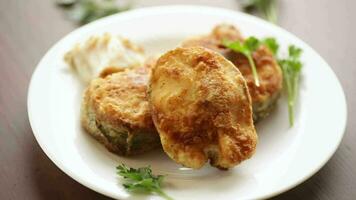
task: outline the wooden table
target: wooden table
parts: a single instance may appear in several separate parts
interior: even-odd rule
[[[0,199],[108,199],[103,196],[86,188],[73,180],[57,168],[47,157],[36,142],[29,124],[26,105],[28,84],[33,70],[46,51],[58,40],[75,28],[72,22],[66,20],[62,13],[51,1],[37,0],[1,0],[0,5]],[[281,11],[279,24],[286,29],[300,37],[320,53],[332,67],[340,80],[346,94],[348,105],[348,123],[346,133],[342,143],[336,153],[331,159],[320,171],[307,181],[293,189],[274,198],[279,199],[334,199],[343,200],[356,198],[356,122],[356,83],[355,79],[356,75],[356,30],[355,26],[356,14],[356,0],[337,1],[333,0],[285,0],[280,2]],[[180,3],[195,3],[237,9],[239,8],[236,0],[225,0],[221,1],[211,0],[198,1],[188,0],[181,1],[175,0],[168,1],[160,0],[136,0],[136,7]],[[327,107],[324,114],[332,114],[327,112]]]

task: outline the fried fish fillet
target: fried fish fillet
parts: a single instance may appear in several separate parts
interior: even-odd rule
[[[82,104],[82,112],[81,119],[82,125],[87,132],[105,145],[107,149],[120,155],[132,155],[142,153],[150,150],[160,145],[159,137],[152,120],[147,99],[147,89],[149,69],[143,67],[110,74],[107,70],[106,73],[101,72],[104,77],[95,78],[91,81],[85,93]]]
[[[252,100],[252,103],[254,120],[257,121],[266,117],[270,113],[279,97],[282,87],[283,76],[280,68],[278,64],[270,50],[264,46],[262,46],[253,53],[253,57],[259,77],[260,83],[260,87],[256,86],[248,60],[245,56],[239,53],[236,53],[226,48],[222,45],[222,41],[225,40],[235,41],[237,40],[242,41],[244,40],[241,34],[233,25],[222,24],[215,27],[209,35],[199,36],[185,40],[182,44],[183,47],[198,46],[202,46],[213,50],[220,53],[233,63],[240,71],[246,80]]]
[[[178,48],[168,52],[160,57],[153,69],[149,84],[149,100],[151,107],[153,120],[159,134],[164,151],[176,162],[191,168],[201,168],[209,159],[211,165],[222,169],[230,168],[251,157],[255,150],[257,137],[252,118],[251,100],[245,80],[235,66],[219,54],[201,47],[192,47],[190,48]]]

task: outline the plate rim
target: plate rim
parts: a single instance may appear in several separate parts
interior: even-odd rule
[[[199,10],[210,10],[216,12],[222,12],[229,13],[229,15],[239,15],[251,20],[257,21],[259,23],[268,24],[273,26],[273,28],[291,37],[295,38],[298,42],[302,43],[318,56],[318,58],[325,63],[325,65],[334,77],[338,85],[337,86],[342,94],[341,98],[343,102],[342,108],[344,111],[343,121],[340,126],[342,131],[337,139],[336,144],[329,155],[326,156],[322,163],[321,161],[318,166],[314,166],[314,169],[308,171],[304,177],[301,177],[292,184],[286,185],[275,190],[263,196],[259,196],[256,198],[269,198],[275,196],[291,189],[302,183],[308,179],[321,169],[330,159],[333,156],[340,145],[345,133],[347,122],[347,118],[348,114],[346,97],[342,86],[337,76],[330,66],[312,47],[296,36],[283,28],[259,18],[236,10],[229,9],[218,7],[195,5],[164,5],[162,6],[157,6],[138,8],[121,13],[119,13],[100,19],[78,28],[68,33],[54,44],[48,50],[37,64],[33,72],[29,83],[27,97],[27,109],[30,125],[35,138],[42,150],[53,163],[63,172],[77,182],[86,187],[92,190],[113,198],[117,198],[113,194],[93,184],[89,181],[83,179],[62,163],[54,156],[50,152],[45,143],[40,136],[38,125],[34,120],[33,114],[34,112],[32,104],[34,83],[40,67],[48,55],[64,41],[69,37],[79,32],[85,32],[85,29],[112,21],[116,18],[131,17],[147,13],[163,14],[175,11],[186,9],[195,10],[199,13]]]

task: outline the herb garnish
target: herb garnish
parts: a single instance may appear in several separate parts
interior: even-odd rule
[[[283,74],[284,88],[288,96],[288,102],[289,122],[292,127],[294,123],[294,109],[298,94],[299,82],[302,65],[300,58],[302,51],[301,49],[291,44],[288,49],[288,58],[282,59],[278,57],[279,44],[277,42],[275,38],[269,37],[262,39],[261,41],[254,37],[250,37],[243,43],[237,41],[231,42],[227,41],[223,41],[223,45],[228,48],[236,52],[241,53],[247,57],[249,61],[255,81],[255,85],[259,86],[259,81],[257,72],[256,67],[252,58],[252,53],[261,45],[266,46],[273,54],[276,58],[281,69]]]
[[[242,4],[243,6],[243,10],[246,12],[251,13],[256,12],[256,11],[262,15],[262,17],[273,23],[276,23],[277,21],[277,9],[276,0],[243,0]]]
[[[290,126],[293,126],[294,122],[294,109],[298,93],[300,74],[302,66],[302,64],[300,60],[300,56],[302,52],[302,50],[294,45],[290,45],[288,49],[288,51],[289,57],[285,59],[279,59],[278,62],[282,70],[285,88],[288,96],[288,104],[289,118]]]
[[[266,46],[273,54],[274,56],[278,56],[277,55],[279,49],[279,45],[276,40],[277,39],[270,37],[266,37],[268,38],[264,38],[262,41],[262,44]]]
[[[130,6],[129,5],[124,7],[119,7],[116,0],[56,0],[57,4],[67,11],[70,18],[75,21],[81,25],[88,23],[97,19],[117,13],[123,11],[128,10]]]
[[[255,83],[256,86],[260,86],[259,81],[258,75],[255,64],[253,60],[252,53],[259,47],[260,43],[258,39],[254,37],[249,37],[243,42],[241,42],[237,40],[232,42],[230,41],[224,40],[223,43],[224,46],[234,51],[242,54],[247,57],[249,63],[251,68]]]
[[[123,164],[120,165],[116,167],[117,171],[117,174],[121,176],[128,181],[122,185],[130,192],[143,193],[155,193],[164,198],[167,200],[172,200],[174,199],[170,197],[164,192],[163,191],[161,187],[164,176],[162,175],[158,175],[156,176],[152,174],[152,171],[150,167],[144,167],[136,169],[130,167],[130,168]]]

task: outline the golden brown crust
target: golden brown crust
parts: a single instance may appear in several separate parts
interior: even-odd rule
[[[158,135],[152,121],[147,98],[148,68],[137,68],[132,70],[128,70],[104,76],[104,78],[99,78],[92,80],[85,93],[83,101],[82,112],[82,125],[88,132],[105,145],[109,150],[122,155],[128,155],[140,153],[154,147],[158,146],[159,142]],[[136,139],[137,137],[147,139],[147,142],[153,142],[152,147],[144,147],[149,144],[143,144],[142,148],[130,149],[131,141]],[[118,140],[120,137],[123,139]]]
[[[139,68],[134,70],[127,70],[123,72],[111,74],[104,79],[96,79],[92,81],[89,91],[91,97],[91,101],[98,120],[104,120],[108,122],[112,125],[119,124],[124,124],[133,128],[137,128],[148,127],[153,128],[153,125],[148,107],[148,103],[146,100],[146,93],[148,77],[146,68]]]
[[[232,41],[237,41],[235,40],[243,41],[243,38],[238,30],[233,25],[222,24],[215,27],[212,32],[208,35],[203,36],[186,40],[182,44],[183,47],[194,46],[202,46],[211,49],[220,53],[236,65],[246,80],[253,103],[254,114],[256,115],[255,119],[262,118],[267,115],[266,111],[274,104],[277,99],[282,88],[283,77],[279,66],[271,52],[266,47],[262,46],[254,52],[253,56],[259,76],[260,84],[259,88],[255,84],[251,69],[247,59],[244,55],[233,52],[222,45],[224,39]]]
[[[106,67],[100,72],[99,77],[104,78],[107,76],[112,74],[115,73],[123,71],[125,71],[125,69],[123,68],[113,66],[109,66],[107,67]]]
[[[153,69],[150,81],[150,92],[149,99],[152,109],[153,120],[159,133],[164,150],[174,161],[189,167],[200,169],[209,158],[212,165],[221,168],[230,168],[251,156],[255,149],[257,138],[252,119],[251,99],[245,81],[233,64],[217,53],[198,47],[178,48],[162,55]]]
[[[238,29],[237,30],[234,26],[227,24],[220,24],[215,27],[209,35],[204,35],[190,38],[182,42],[182,47],[201,46],[215,51],[220,53],[224,56],[230,52],[231,51],[227,49],[222,45],[222,41],[225,40],[233,41],[238,40],[242,41],[244,39],[243,38],[241,34]]]

